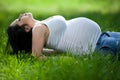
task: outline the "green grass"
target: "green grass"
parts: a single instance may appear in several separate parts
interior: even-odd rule
[[[120,63],[114,57],[114,59],[109,55],[105,57],[102,55],[97,56],[99,55],[93,54],[95,55],[81,56],[76,57],[70,56],[62,56],[64,55],[58,56],[51,56],[47,59],[45,60],[39,60],[34,58],[29,55],[19,55],[18,58],[16,56],[6,55],[0,55],[0,69],[1,67],[0,74],[0,78],[4,80],[4,79],[9,80],[34,80],[55,80],[53,79],[60,80],[80,80],[94,80],[119,80],[120,78],[119,79],[120,71],[119,73],[120,67]]]
[[[56,14],[63,15],[66,19],[70,19],[76,17],[87,17],[97,22],[100,26],[103,32],[104,31],[120,31],[120,2],[119,0],[14,0],[16,1],[10,0],[1,0],[0,3],[0,80],[120,80],[120,76],[119,78],[120,72],[120,63],[117,59],[117,58],[110,55],[106,56],[96,54],[96,53],[88,55],[73,57],[75,56],[63,55],[63,54],[55,56],[48,56],[48,60],[39,60],[28,55],[23,53],[18,55],[19,56],[6,54],[4,51],[6,43],[7,38],[6,31],[7,26],[21,13],[26,12],[32,12],[35,18],[41,20],[53,15],[58,15]]]

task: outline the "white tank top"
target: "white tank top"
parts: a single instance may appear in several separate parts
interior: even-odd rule
[[[96,44],[101,33],[101,30],[98,24],[95,22],[87,18],[82,17],[76,18],[66,21],[64,17],[60,16],[54,16],[50,18],[41,22],[42,23],[43,23],[47,25],[50,31],[50,34],[48,38],[47,47],[50,48],[59,50],[64,52],[66,51],[75,55],[84,54],[90,54],[88,53],[93,52],[96,46]]]
[[[46,24],[47,25],[50,32],[48,39],[47,46],[48,48],[57,49],[58,45],[61,40],[62,36],[63,36],[67,26],[66,23],[65,19],[63,18],[65,17],[59,16],[55,16],[48,18],[48,19],[41,22],[42,23]]]

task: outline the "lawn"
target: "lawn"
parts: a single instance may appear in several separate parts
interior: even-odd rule
[[[110,55],[105,56],[103,55],[99,55],[96,53],[88,55],[75,56],[71,56],[66,53],[65,53],[58,55],[48,56],[48,59],[44,60],[39,60],[35,58],[34,59],[31,55],[22,53],[17,56],[15,55],[9,55],[9,52],[6,53],[4,52],[7,39],[6,30],[8,26],[20,13],[27,12],[32,12],[35,18],[39,20],[41,20],[53,15],[63,15],[67,20],[76,17],[87,17],[97,22],[100,26],[103,32],[106,31],[120,31],[120,5],[120,0],[14,0],[16,1],[10,0],[1,0],[0,3],[0,80],[120,80],[120,62],[116,59],[118,58]]]

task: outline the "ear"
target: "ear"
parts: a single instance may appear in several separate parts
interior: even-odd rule
[[[31,27],[26,25],[25,27],[24,25],[25,31],[25,32],[29,32],[31,29]]]

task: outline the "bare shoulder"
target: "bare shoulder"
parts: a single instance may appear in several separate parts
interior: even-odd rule
[[[36,31],[34,32],[38,31],[45,32],[49,31],[47,26],[44,24],[40,24],[42,23],[35,25],[33,29],[33,32]]]
[[[33,33],[33,38],[37,37],[38,39],[38,35],[40,38],[40,35],[42,39],[42,36],[45,40],[45,45],[47,43],[49,34],[50,34],[50,32],[47,26],[48,25],[42,24],[38,24],[34,26],[34,29],[32,33]]]

